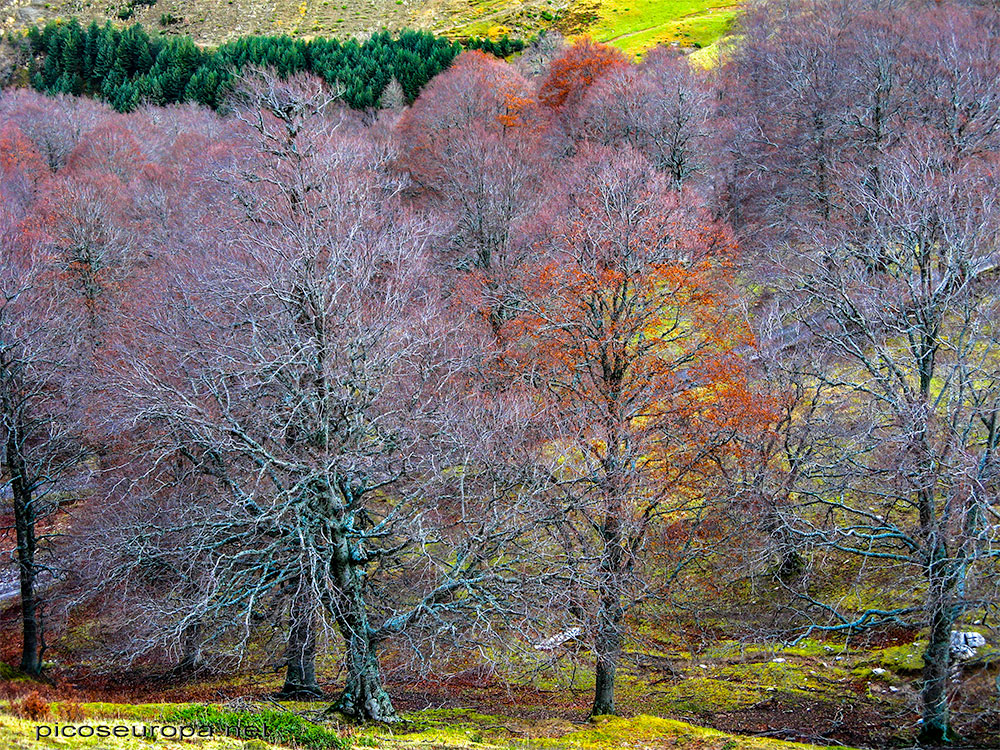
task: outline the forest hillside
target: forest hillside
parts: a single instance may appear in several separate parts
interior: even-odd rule
[[[680,748],[684,750],[937,747],[996,748],[1000,742],[1000,88],[1000,11],[991,5],[921,1],[768,0],[746,7],[718,63],[707,69],[670,44],[635,56],[588,38],[446,38],[427,31],[380,32],[362,40],[248,35],[209,49],[186,37],[76,20],[35,27],[7,40],[17,61],[0,105],[0,748],[154,748]]]

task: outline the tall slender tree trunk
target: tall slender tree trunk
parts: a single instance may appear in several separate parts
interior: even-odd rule
[[[942,745],[954,739],[951,727],[947,691],[951,662],[950,640],[957,614],[954,599],[956,581],[947,560],[943,559],[943,551],[934,550],[934,557],[928,569],[929,582],[927,607],[929,616],[928,644],[923,656],[924,660],[921,691],[922,721],[918,741],[923,745]]]
[[[928,480],[916,493],[921,533],[925,547],[925,573],[927,580],[928,645],[925,651],[921,690],[922,720],[918,740],[923,745],[940,745],[950,741],[952,737],[947,692],[950,663],[950,637],[957,615],[955,600],[956,580],[953,573],[953,560],[949,560],[948,551],[942,538],[935,489]],[[919,362],[922,389],[924,393],[928,391],[933,370],[927,363],[928,359],[922,357]],[[922,457],[931,456],[926,440],[927,430],[924,425],[918,433],[918,449]],[[930,460],[924,458],[926,476],[933,477],[933,466]]]
[[[623,505],[618,473],[620,461],[618,439],[615,434],[615,446],[609,446],[607,481],[605,489],[605,516],[601,531],[603,550],[602,568],[598,585],[599,607],[597,629],[595,637],[596,671],[595,697],[591,716],[615,714],[614,690],[617,668],[621,655],[623,642],[624,608],[622,601],[622,583],[625,561],[622,521]]]
[[[37,592],[37,566],[35,560],[37,550],[36,527],[37,517],[31,482],[27,475],[27,468],[23,453],[23,428],[19,415],[15,414],[11,420],[6,448],[8,468],[11,478],[16,535],[23,631],[22,655],[20,667],[25,673],[36,676],[42,673],[42,631],[40,619],[40,604]]]
[[[278,696],[285,699],[304,700],[322,699],[323,693],[317,682],[315,666],[316,651],[315,610],[313,597],[307,593],[297,593],[293,599],[290,608],[290,624],[286,652],[286,675],[284,684]]]

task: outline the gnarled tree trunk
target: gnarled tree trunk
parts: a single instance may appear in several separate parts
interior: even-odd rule
[[[346,641],[347,652],[346,659],[348,672],[345,686],[334,708],[349,716],[369,721],[384,722],[392,722],[398,720],[390,698],[384,687],[377,652],[377,645],[372,636],[372,632],[369,630],[350,634]]]
[[[391,722],[399,720],[390,698],[384,687],[378,656],[378,643],[374,629],[370,626],[362,584],[362,572],[357,565],[358,553],[346,536],[337,551],[331,567],[338,593],[332,605],[338,628],[345,642],[345,659],[347,670],[345,685],[332,710],[360,720],[380,722]]]

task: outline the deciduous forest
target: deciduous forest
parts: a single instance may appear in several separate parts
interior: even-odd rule
[[[995,747],[1000,737],[1000,11],[994,5],[948,0],[762,0],[745,6],[711,64],[693,63],[681,48],[655,47],[637,58],[584,37],[449,41],[425,32],[379,33],[364,41],[247,37],[211,48],[133,28],[59,21],[6,40],[17,66],[0,99],[0,747],[63,747],[344,748],[795,748],[790,742],[858,747]],[[132,730],[162,724],[157,741]]]

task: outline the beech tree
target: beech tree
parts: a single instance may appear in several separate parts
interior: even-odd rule
[[[708,88],[684,58],[658,47],[647,54],[641,65],[617,66],[593,84],[581,106],[582,131],[585,137],[603,145],[627,144],[645,155],[655,167],[669,175],[676,186],[681,187],[708,164],[708,122],[713,110]]]
[[[449,224],[448,238],[455,265],[468,269],[486,270],[506,263],[519,223],[529,217],[539,185],[539,170],[534,158],[542,126],[531,86],[512,66],[474,50],[459,55],[451,69],[437,77],[421,95],[400,123],[400,134],[405,150],[405,168]]]
[[[993,315],[995,211],[991,178],[1000,144],[992,84],[1000,70],[996,14],[952,7],[942,10],[914,3],[890,11],[891,23],[873,9],[856,16],[837,3],[826,9],[804,2],[781,14],[764,7],[734,64],[754,69],[743,111],[755,119],[747,163],[768,189],[745,197],[747,228],[758,228],[771,251],[765,278],[778,290],[772,334],[800,403],[789,416],[796,454],[788,457],[784,532],[793,531],[807,565],[860,557],[868,584],[891,569],[893,591],[864,607],[844,607],[809,592],[807,575],[793,589],[813,618],[811,629],[849,633],[891,623],[921,628],[929,635],[921,692],[920,741],[936,745],[952,737],[948,701],[949,639],[964,611],[991,599],[993,475],[994,332],[988,321]]]
[[[794,509],[786,510],[786,523],[811,548],[830,549],[892,567],[896,596],[889,596],[851,613],[799,590],[798,595],[817,609],[813,630],[850,632],[887,622],[922,627],[928,634],[922,689],[921,741],[933,744],[952,738],[948,707],[951,634],[964,612],[995,598],[996,409],[998,403],[996,318],[994,233],[998,216],[987,164],[968,163],[953,173],[949,156],[919,141],[909,143],[878,165],[881,176],[877,200],[864,172],[857,181],[854,206],[861,229],[821,237],[798,267],[784,269],[795,285],[792,319],[808,334],[807,344],[817,355],[792,359],[791,367],[807,375],[814,398],[807,429],[810,454],[797,468]]]
[[[313,662],[318,641],[334,631],[342,646],[347,679],[333,710],[382,722],[396,718],[382,679],[379,652],[386,640],[432,622],[437,633],[487,627],[493,615],[515,622],[518,576],[509,552],[527,518],[517,494],[490,462],[477,460],[505,426],[470,380],[462,330],[445,316],[428,258],[426,223],[399,202],[405,182],[390,171],[394,155],[367,138],[331,100],[330,91],[313,78],[280,82],[266,73],[246,80],[241,115],[254,139],[224,179],[242,216],[217,249],[166,279],[161,306],[139,319],[141,349],[122,353],[118,384],[123,411],[145,428],[143,461],[134,472],[142,496],[173,494],[172,509],[146,532],[160,551],[173,544],[186,560],[201,560],[195,586],[185,574],[164,601],[189,602],[188,624],[198,623],[204,643],[246,642],[260,613],[273,606],[289,607],[285,694],[317,695]]]
[[[4,119],[15,124],[33,145],[35,150],[43,159],[45,167],[54,173],[65,166],[71,153],[84,137],[102,117],[107,117],[108,111],[104,105],[89,99],[62,95],[46,96],[24,89],[6,89],[0,97],[0,112]]]
[[[40,176],[41,159],[17,128],[7,127],[0,134],[0,346],[0,432],[2,464],[0,486],[9,491],[16,542],[14,553],[17,565],[23,635],[20,668],[29,675],[40,676],[45,648],[43,613],[46,601],[43,591],[51,585],[57,567],[49,555],[52,533],[41,524],[57,510],[68,486],[68,479],[82,455],[73,426],[74,401],[72,385],[75,373],[78,327],[54,283],[55,269],[43,249],[41,225],[30,215]]]
[[[562,54],[553,61],[539,87],[539,101],[551,110],[567,112],[573,114],[592,85],[610,71],[627,66],[627,58],[618,49],[605,45],[595,43],[587,37],[564,49]]]
[[[551,515],[564,530],[553,533],[564,541],[566,598],[584,618],[596,658],[596,685],[592,715],[615,713],[614,684],[627,633],[626,614],[638,604],[662,595],[672,577],[699,553],[694,537],[698,525],[709,513],[710,501],[696,488],[710,470],[710,454],[731,440],[737,423],[758,419],[735,349],[749,342],[728,312],[727,267],[734,249],[725,231],[700,212],[683,207],[688,195],[678,195],[641,155],[627,148],[616,153],[594,150],[579,158],[574,175],[561,175],[567,194],[551,214],[556,217],[547,242],[522,267],[520,313],[505,325],[502,361],[520,384],[544,403],[539,415],[545,437],[537,459],[549,468]],[[672,522],[686,523],[690,540],[674,558],[651,549],[655,529]]]

